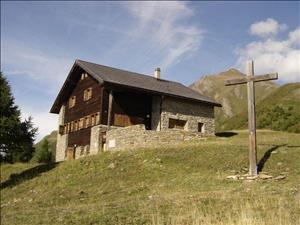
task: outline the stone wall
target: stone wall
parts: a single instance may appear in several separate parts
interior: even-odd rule
[[[55,152],[53,152],[53,157],[55,162],[57,162],[65,160],[65,153],[68,143],[68,134],[61,135],[58,131],[57,136],[57,142]],[[63,105],[60,110],[58,120],[58,124],[59,126],[64,124],[65,110],[65,106]],[[59,127],[58,130],[59,132]]]
[[[186,131],[198,132],[198,123],[204,123],[203,134],[214,135],[215,130],[214,117],[214,107],[210,105],[204,104],[183,100],[173,98],[169,97],[164,97],[162,102],[161,109],[161,117],[159,117],[160,109],[160,98],[154,96],[152,106],[153,110],[152,117],[152,130],[165,130],[169,129],[169,118],[176,119],[187,121],[184,129]]]
[[[152,99],[152,107],[151,124],[151,129],[159,131],[160,129],[160,118],[161,110],[161,97],[159,96],[153,96]]]
[[[141,148],[150,147],[158,147],[177,144],[185,141],[194,140],[201,140],[206,135],[196,132],[188,132],[188,131],[172,129],[159,131],[149,130],[145,130],[145,125],[135,125],[130,127],[119,128],[112,130],[108,131],[106,135],[106,151],[124,150],[127,149],[141,147]]]

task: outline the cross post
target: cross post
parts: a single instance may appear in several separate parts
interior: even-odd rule
[[[274,80],[278,79],[278,74],[276,73],[262,75],[258,76],[254,76],[254,64],[252,60],[251,60],[247,62],[247,75],[245,78],[241,78],[228,80],[225,81],[225,86],[244,84],[247,84],[248,107],[248,118],[249,140],[249,175],[251,176],[255,176],[258,174],[257,167],[257,153],[256,130],[256,125],[255,102],[255,82],[258,82],[270,80]]]

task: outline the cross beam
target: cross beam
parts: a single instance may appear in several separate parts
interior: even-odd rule
[[[255,88],[254,84],[255,82],[259,82],[278,79],[278,74],[276,73],[266,74],[264,75],[254,76],[254,64],[252,60],[247,62],[247,70],[248,68],[247,76],[244,78],[235,79],[227,80],[225,82],[225,86],[244,84],[247,84],[248,106],[248,117],[249,139],[249,175],[254,176],[258,175],[257,174],[257,155],[256,132],[256,127],[255,104]]]
[[[258,82],[270,80],[274,80],[278,79],[278,73],[272,73],[268,74],[255,76],[246,76],[245,78],[241,78],[226,80],[225,82],[225,86],[228,86],[240,84],[244,84],[250,81]]]

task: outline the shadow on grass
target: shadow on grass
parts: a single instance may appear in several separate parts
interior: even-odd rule
[[[287,145],[285,144],[281,145],[276,145],[267,150],[264,155],[260,160],[257,165],[257,171],[260,172],[262,171],[265,164],[270,157],[273,151],[274,151],[280,147]]]
[[[23,172],[16,174],[11,174],[8,180],[5,181],[0,184],[0,190],[4,189],[8,187],[13,187],[27,180],[33,179],[33,178],[38,176],[43,173],[49,171],[54,168],[59,164],[57,163],[48,163],[50,164],[45,164],[39,165],[29,169],[23,171]]]
[[[214,134],[218,137],[231,137],[236,135],[239,133],[233,132],[219,132]]]

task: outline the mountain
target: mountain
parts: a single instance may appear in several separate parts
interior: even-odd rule
[[[257,103],[256,108],[256,120],[257,128],[264,129],[268,129],[286,131],[300,133],[300,82],[296,83],[286,84],[274,90],[264,99]],[[239,113],[228,120],[224,122],[223,127],[228,130],[246,128],[247,126],[247,111]]]
[[[225,80],[236,78],[241,78],[246,76],[239,71],[235,69],[230,69],[227,71],[217,74],[204,76],[199,80],[193,83],[190,87],[195,90],[204,95],[211,97],[217,101],[222,104],[223,108],[216,108],[215,112],[216,124],[216,130],[220,131],[225,129],[225,121],[231,118],[240,113],[247,111],[247,91],[246,84],[240,85],[228,86],[224,86]],[[255,84],[255,94],[256,102],[258,103],[272,92],[278,88],[278,85],[271,81],[264,82],[260,82]]]

